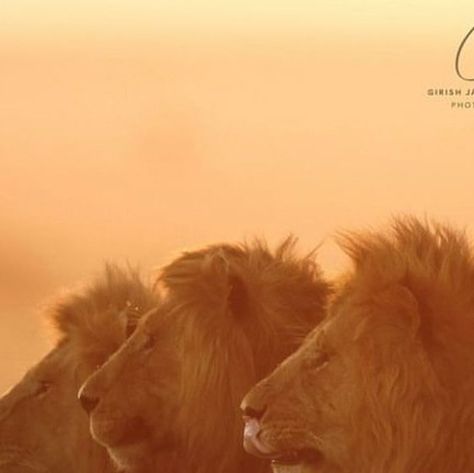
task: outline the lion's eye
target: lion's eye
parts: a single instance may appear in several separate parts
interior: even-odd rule
[[[328,364],[330,360],[330,356],[328,353],[324,352],[319,352],[313,357],[307,359],[305,363],[305,367],[308,369],[312,369],[313,370],[318,369],[318,370],[323,368],[324,367]]]
[[[148,333],[147,338],[143,346],[143,349],[146,350],[150,350],[154,348],[156,344],[156,337]]]
[[[132,320],[128,319],[126,325],[125,330],[126,338],[128,339],[134,332],[137,326],[137,322],[136,320]]]
[[[320,367],[324,366],[325,365],[329,362],[330,359],[330,355],[327,353],[321,353],[321,355],[319,357],[319,363]]]
[[[35,392],[35,396],[40,396],[48,392],[51,387],[51,383],[47,381],[41,381],[40,383],[39,381],[37,388]]]

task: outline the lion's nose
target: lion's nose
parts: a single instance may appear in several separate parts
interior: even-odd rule
[[[90,414],[95,408],[99,402],[100,399],[91,395],[86,393],[84,389],[81,389],[78,395],[78,398],[81,405],[87,414]]]
[[[242,413],[245,418],[261,419],[267,408],[267,406],[262,404],[258,404],[252,403],[251,405],[246,397],[242,402],[241,407]]]

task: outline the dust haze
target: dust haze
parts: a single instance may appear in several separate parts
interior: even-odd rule
[[[453,77],[451,60],[456,45],[444,37],[426,43],[413,37],[337,37],[317,30],[311,34],[183,37],[125,42],[3,42],[0,51],[0,360],[0,392],[9,387],[52,343],[40,315],[42,303],[63,288],[91,278],[107,260],[139,265],[145,274],[176,255],[180,250],[218,241],[233,241],[264,235],[273,244],[293,232],[299,237],[302,252],[321,244],[319,261],[331,276],[346,264],[330,237],[337,229],[373,226],[400,212],[429,215],[470,228],[473,215],[472,184],[473,179],[472,110],[452,110],[447,103],[426,97],[426,89],[441,84],[465,86]]]

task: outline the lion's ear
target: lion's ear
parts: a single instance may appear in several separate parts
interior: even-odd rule
[[[216,310],[223,310],[235,317],[239,318],[247,316],[249,305],[249,297],[248,284],[242,273],[239,260],[230,248],[223,247],[208,248],[206,251],[186,253],[163,269],[160,278],[169,296],[179,299],[182,303],[187,300],[195,307],[199,307],[206,312],[212,313]]]
[[[212,281],[212,280],[224,282],[227,278],[229,273],[230,268],[230,264],[225,254],[222,250],[220,250],[213,253],[206,255],[202,261],[202,265],[200,269],[201,270],[201,274]],[[200,263],[198,259],[198,264]]]
[[[229,309],[234,316],[240,316],[244,315],[248,313],[249,305],[249,297],[247,288],[244,282],[241,277],[235,274],[229,274],[228,279],[229,289],[227,301]]]
[[[414,335],[419,331],[420,325],[420,317],[417,299],[407,286],[397,284],[386,289],[377,295],[376,301],[385,317],[391,325],[400,327],[407,333]]]
[[[225,304],[233,316],[238,317],[245,315],[248,311],[248,304],[249,300],[247,287],[244,280],[231,260],[224,251],[219,251],[210,257],[207,263],[207,271],[211,271],[214,276],[214,281],[219,280],[224,286],[224,290],[223,294],[225,298]]]

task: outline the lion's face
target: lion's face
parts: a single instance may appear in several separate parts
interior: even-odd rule
[[[244,445],[251,454],[273,459],[275,471],[296,471],[324,473],[359,471],[390,471],[382,466],[385,461],[395,463],[393,457],[395,445],[406,449],[398,441],[413,441],[414,422],[419,422],[424,397],[429,398],[431,391],[430,374],[419,343],[413,336],[413,323],[416,319],[416,308],[410,295],[403,288],[393,287],[367,298],[356,293],[341,297],[333,306],[328,319],[312,332],[300,349],[286,360],[267,378],[258,383],[246,396],[242,405],[246,422]],[[365,466],[374,456],[374,451],[382,459],[375,470]]]
[[[136,274],[125,272],[114,266],[108,266],[103,276],[83,291],[70,293],[66,297],[56,298],[47,313],[59,329],[60,339],[54,349],[25,374],[22,380],[0,399],[0,472],[45,472],[52,473],[102,471],[109,471],[112,465],[106,451],[93,440],[89,432],[88,417],[77,401],[77,391],[84,381],[126,340],[127,334],[134,329],[137,321],[146,310],[157,303],[157,298],[140,280]]]
[[[158,452],[163,451],[165,456],[173,440],[172,433],[178,399],[178,364],[175,340],[168,320],[162,316],[162,311],[158,310],[148,315],[139,325],[134,333],[123,347],[108,360],[81,388],[79,395],[84,404],[84,399],[89,400],[94,406],[90,408],[90,429],[95,440],[107,447],[110,455],[121,467],[130,470],[151,468],[151,451],[156,456]]]
[[[338,471],[337,463],[348,454],[347,440],[350,436],[350,414],[349,407],[360,409],[360,392],[358,392],[357,371],[353,361],[355,348],[352,339],[349,321],[337,317],[333,317],[315,329],[298,351],[286,360],[268,377],[255,386],[246,397],[243,403],[243,408],[246,415],[245,447],[250,453],[274,459],[283,465],[297,464],[299,469],[306,465],[302,471],[327,472]],[[327,468],[332,459],[334,468]]]
[[[86,443],[88,438],[87,425],[87,418],[74,402],[75,392],[77,385],[76,375],[69,352],[69,348],[66,343],[52,350],[43,360],[30,370],[20,382],[0,399],[0,471],[10,471],[14,468],[28,468],[29,464],[33,471],[41,471],[40,466],[49,472],[67,471],[74,463],[74,451],[70,446],[77,443],[78,439],[83,439]]]

